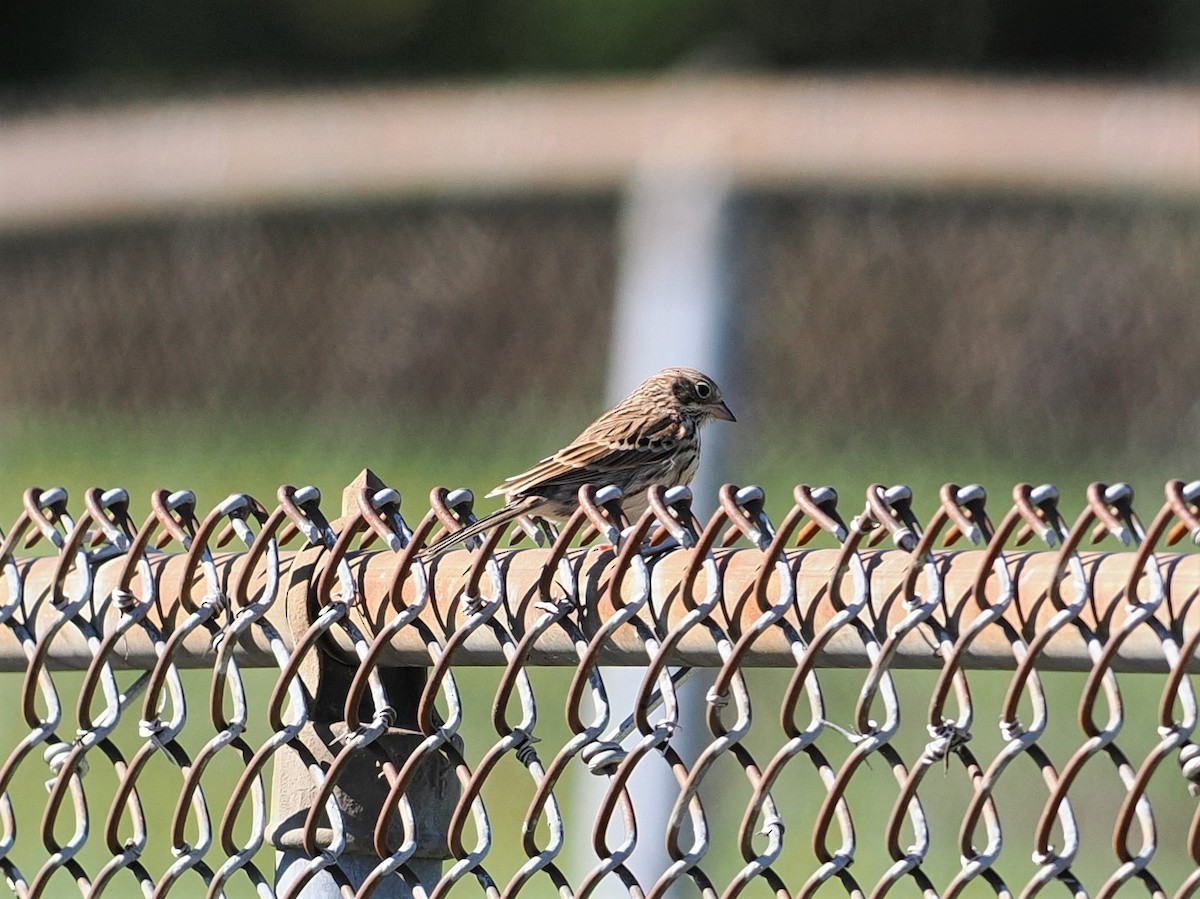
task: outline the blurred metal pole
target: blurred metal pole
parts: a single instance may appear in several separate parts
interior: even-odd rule
[[[607,392],[610,404],[618,401],[646,377],[667,366],[682,365],[698,368],[715,379],[737,415],[738,384],[727,354],[733,297],[730,261],[733,230],[731,175],[717,168],[647,167],[636,173],[625,193],[621,218],[619,270]],[[640,840],[627,865],[647,891],[670,864],[661,835],[680,789],[665,764],[637,766],[628,783],[634,800]],[[713,672],[691,678],[680,690],[681,730],[672,743],[690,765],[705,744],[704,702]],[[719,422],[704,428],[701,466],[693,485],[699,504],[695,512],[704,521],[723,478],[729,426]],[[614,714],[623,718],[632,707],[645,670],[637,668],[605,668],[603,674]],[[583,818],[598,806],[608,779],[583,774],[576,814]],[[617,879],[608,877],[598,895],[605,898],[627,895]],[[577,847],[578,868],[583,872],[595,865],[586,842]],[[580,835],[590,831],[585,825],[572,831]],[[681,895],[677,885],[667,895]]]
[[[730,214],[731,178],[713,170],[649,171],[638,173],[629,187],[623,206],[618,280],[607,394],[608,402],[616,403],[649,374],[670,365],[687,365],[702,370],[716,380],[736,411],[736,393],[732,388],[724,351],[731,318],[727,244],[731,229]],[[696,494],[707,499],[715,495],[716,480],[712,478],[727,429],[719,424],[704,430],[704,463],[696,480]]]

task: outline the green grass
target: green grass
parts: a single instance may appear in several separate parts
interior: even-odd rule
[[[233,492],[248,492],[271,508],[279,484],[318,485],[331,518],[338,512],[341,489],[368,466],[421,511],[427,508],[427,493],[434,485],[491,487],[535,452],[533,431],[514,424],[499,437],[493,428],[468,419],[459,429],[446,422],[419,422],[382,410],[364,409],[355,413],[303,410],[290,415],[276,411],[223,416],[211,411],[150,415],[38,416],[11,410],[0,413],[0,515],[11,522],[19,511],[21,490],[29,486],[64,486],[77,498],[84,488],[121,486],[128,489],[135,518],[149,510],[149,496],[154,489],[191,489],[197,494],[200,510],[207,510]]]
[[[246,411],[222,414],[215,411],[84,415],[0,409],[0,522],[10,523],[20,510],[20,493],[28,486],[64,486],[77,498],[84,488],[121,486],[129,490],[134,514],[147,511],[151,490],[189,488],[197,494],[200,510],[207,510],[234,491],[250,492],[270,508],[279,484],[316,485],[322,490],[326,512],[337,513],[341,490],[366,466],[402,492],[414,518],[424,511],[432,486],[471,486],[479,497],[505,477],[537,460],[576,434],[579,418],[526,405],[502,419],[475,412],[443,418],[373,408]],[[1167,478],[1198,476],[1189,448],[1175,448],[1155,454],[1047,447],[1046,453],[1007,453],[971,434],[948,437],[951,427],[882,426],[859,437],[816,423],[756,430],[739,422],[731,443],[730,476],[739,483],[760,483],[768,492],[768,512],[779,518],[790,505],[793,484],[834,485],[848,515],[860,510],[867,485],[905,483],[914,488],[914,508],[923,519],[936,507],[938,490],[944,482],[981,483],[989,490],[994,515],[1001,515],[1015,482],[1058,484],[1068,521],[1082,507],[1084,489],[1091,480],[1133,482],[1145,519],[1153,516]]]
[[[373,409],[283,413],[51,416],[10,410],[0,412],[0,521],[11,522],[19,512],[21,491],[28,486],[66,486],[76,507],[84,487],[127,487],[135,520],[146,515],[151,490],[187,487],[197,493],[201,513],[234,491],[247,491],[271,507],[278,484],[317,485],[331,518],[338,512],[340,490],[366,466],[402,491],[410,520],[422,515],[430,487],[468,485],[480,493],[573,435],[579,422],[525,408],[503,422],[478,416],[433,420]],[[864,488],[871,482],[911,484],[921,518],[929,516],[943,481],[982,482],[993,496],[993,515],[1002,515],[1013,483],[1052,481],[1062,489],[1064,515],[1073,520],[1088,480],[1133,479],[1144,518],[1152,515],[1166,477],[1196,474],[1169,468],[1178,459],[1108,460],[1063,453],[1011,458],[941,433],[869,435],[860,440],[835,439],[810,429],[781,430],[771,435],[749,433],[733,466],[739,483],[761,482],[768,491],[768,512],[778,520],[788,508],[793,483],[837,486],[847,518],[861,509]],[[1107,757],[1091,759],[1073,796],[1086,844],[1076,869],[1093,891],[1115,867],[1108,834],[1123,790]],[[801,757],[791,764],[776,793],[788,825],[785,855],[777,867],[794,891],[815,865],[807,831],[824,792],[809,762]],[[849,796],[859,829],[859,855],[853,872],[869,886],[888,865],[880,838],[897,791],[891,770],[878,759],[857,775]],[[518,824],[532,790],[530,778],[510,756],[484,790],[497,840],[486,866],[503,886],[523,861]],[[1019,760],[1009,774],[1011,787],[999,798],[1008,846],[999,869],[1016,886],[1032,875],[1031,834],[1045,791],[1028,760]],[[737,869],[736,830],[750,790],[743,772],[726,758],[705,793],[714,846],[703,867],[722,886]],[[943,886],[957,869],[957,823],[962,814],[965,773],[956,762],[929,772],[921,791],[936,841],[926,870]],[[1154,781],[1162,851],[1152,868],[1171,889],[1190,871],[1182,840],[1195,807],[1170,761]],[[14,857],[30,877],[45,856],[37,831],[48,773],[38,748],[26,761],[13,792],[19,823]],[[468,761],[474,766],[497,738],[488,714],[501,670],[466,668],[456,670],[467,714],[463,729]],[[745,743],[762,766],[784,742],[777,713],[789,671],[749,671],[755,722]],[[165,837],[182,777],[159,757],[141,782],[153,830],[147,866],[159,873],[171,863]],[[1154,714],[1162,677],[1126,676],[1121,679],[1129,722],[1119,742],[1138,763],[1156,740]],[[1043,742],[1059,767],[1083,738],[1076,717],[1081,675],[1047,675],[1053,730]],[[532,671],[538,702],[541,759],[547,763],[569,735],[562,709],[569,669]],[[926,742],[924,720],[933,673],[899,672],[904,718],[895,745],[910,763]],[[995,724],[1007,674],[978,672],[970,676],[978,708],[972,748],[987,760],[1002,744]],[[93,833],[82,858],[92,874],[109,857],[102,845],[102,822],[116,782],[110,768],[97,756],[88,781]],[[832,720],[849,725],[862,671],[820,672]],[[183,741],[192,754],[211,736],[205,701],[208,677],[199,671],[187,673],[191,719]],[[225,752],[204,777],[214,819],[219,817],[240,763]],[[60,672],[54,679],[66,709],[60,737],[70,740],[80,675]],[[5,755],[27,728],[14,701],[0,707]],[[252,707],[261,710],[275,675],[271,671],[247,671]],[[115,738],[128,757],[142,743],[128,715]],[[171,894],[203,896],[201,879],[190,873]],[[836,765],[847,756],[848,744],[836,737],[821,743]],[[50,884],[49,896],[77,894],[68,876],[60,873]],[[246,739],[256,746],[268,736],[261,716],[253,717]],[[576,823],[571,844],[585,848],[591,822]],[[74,825],[68,808],[55,831],[62,840]],[[527,895],[550,895],[545,877],[532,883]],[[108,894],[132,894],[133,880],[119,881]],[[231,895],[251,895],[245,879],[238,879]],[[564,786],[558,798],[570,806],[575,788]],[[469,881],[453,895],[478,895]],[[19,676],[4,676],[14,699]],[[660,835],[644,833],[641,838],[658,844]],[[766,895],[760,884],[746,895]],[[915,894],[909,883],[897,895]]]

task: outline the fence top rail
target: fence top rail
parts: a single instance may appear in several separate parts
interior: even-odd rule
[[[618,189],[641,169],[717,169],[739,185],[769,187],[833,184],[929,189],[1012,189],[1055,194],[1134,192],[1194,200],[1200,193],[1200,89],[1184,86],[868,77],[674,76],[660,79],[567,83],[510,83],[219,98],[89,111],[55,112],[0,121],[0,231],[173,212],[186,207],[226,208],[463,192],[574,192]]]

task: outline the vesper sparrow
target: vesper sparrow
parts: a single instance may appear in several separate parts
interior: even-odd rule
[[[647,379],[620,403],[597,419],[567,446],[492,490],[487,497],[503,495],[507,504],[469,526],[445,537],[421,554],[431,558],[483,532],[525,514],[559,520],[568,518],[577,506],[578,489],[587,483],[599,487],[613,485],[623,490],[625,511],[631,518],[641,514],[646,508],[645,490],[656,483],[668,487],[690,483],[699,463],[701,425],[713,418],[736,421],[712,379],[691,368],[668,368]]]

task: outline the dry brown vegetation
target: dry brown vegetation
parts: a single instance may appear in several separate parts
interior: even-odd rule
[[[618,204],[611,198],[462,202],[192,218],[184,221],[129,223],[85,231],[0,238],[0,288],[6,319],[0,334],[0,403],[8,407],[113,408],[379,403],[437,415],[478,414],[502,397],[523,396],[549,405],[600,404],[616,271]],[[935,425],[944,439],[998,434],[1020,448],[1096,441],[1150,448],[1192,446],[1200,429],[1198,338],[1200,327],[1200,210],[1125,199],[1074,203],[1015,197],[964,198],[813,193],[740,199],[731,256],[739,306],[729,337],[739,376],[739,415],[743,420],[854,431],[881,427],[916,433]]]

